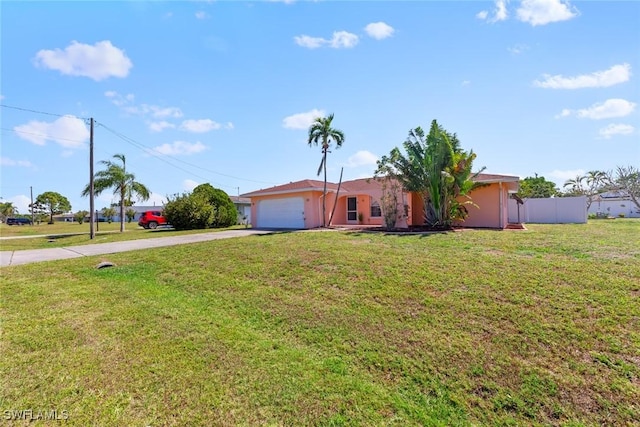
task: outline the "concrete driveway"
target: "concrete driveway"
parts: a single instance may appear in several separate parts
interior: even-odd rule
[[[241,229],[198,234],[154,238],[96,244],[40,249],[13,251],[0,251],[0,267],[26,264],[39,262],[115,253],[184,244],[261,234],[269,234],[274,232],[269,230]]]

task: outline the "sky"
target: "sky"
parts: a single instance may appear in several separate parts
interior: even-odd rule
[[[151,200],[136,205],[160,205],[169,196],[192,190],[198,184],[207,183],[235,195],[303,179],[315,179],[321,156],[320,147],[308,147],[307,131],[314,118],[334,114],[333,126],[345,133],[345,143],[328,154],[328,181],[347,180],[373,176],[377,159],[403,144],[411,128],[429,128],[433,120],[458,137],[463,149],[476,152],[475,170],[486,166],[486,172],[527,177],[537,174],[558,183],[593,170],[613,170],[617,166],[640,166],[640,2],[543,0],[453,1],[288,1],[136,1],[0,2],[1,43],[0,58],[0,202],[11,201],[25,214],[31,197],[51,190],[66,196],[75,211],[89,209],[89,200],[80,194],[89,181],[89,118],[93,118],[95,171],[115,154],[125,154],[127,169],[152,191]],[[97,209],[118,201],[110,190],[96,198]]]

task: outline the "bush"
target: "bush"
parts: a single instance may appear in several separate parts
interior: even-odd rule
[[[82,211],[79,211],[74,214],[74,218],[79,224],[83,224],[85,219],[88,215],[89,214],[88,211],[84,210],[80,210]]]
[[[228,195],[222,190],[216,189],[209,184],[202,184],[194,189],[193,193],[184,193],[169,199],[164,208],[163,213],[168,222],[176,229],[198,229],[227,227],[236,223],[237,215],[235,207]]]
[[[202,184],[193,189],[193,195],[197,195],[205,198],[214,210],[214,215],[213,220],[210,226],[216,228],[227,227],[236,224],[237,220],[237,211],[228,194],[221,190],[213,187],[209,184]]]
[[[625,216],[625,214],[623,213],[619,213],[618,216],[620,218],[624,218]]]

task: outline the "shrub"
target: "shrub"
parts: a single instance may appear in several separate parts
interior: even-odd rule
[[[618,216],[620,218],[624,218],[625,216],[625,214],[623,213],[619,213]]]
[[[81,210],[74,214],[74,218],[79,224],[83,224],[85,219],[88,215],[89,214],[88,211],[84,210]]]
[[[168,222],[176,229],[198,229],[227,227],[236,223],[237,217],[237,213],[233,203],[227,194],[223,191],[215,188],[208,184],[202,184],[194,189],[191,194],[187,193],[170,197],[164,208],[163,213]]]
[[[237,220],[237,211],[235,206],[229,197],[228,194],[221,190],[213,187],[209,184],[202,184],[193,189],[193,195],[203,196],[213,208],[214,212],[213,220],[209,227],[217,228],[226,227],[236,224]]]

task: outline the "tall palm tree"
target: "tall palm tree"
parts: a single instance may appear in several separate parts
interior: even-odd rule
[[[140,200],[144,201],[148,200],[150,196],[150,192],[148,188],[135,180],[135,174],[126,171],[126,160],[124,154],[115,154],[113,158],[119,160],[122,164],[108,160],[99,162],[107,167],[106,169],[96,173],[94,179],[94,191],[95,195],[100,195],[105,189],[113,189],[115,195],[120,196],[120,232],[124,232],[125,228],[125,207],[127,203],[131,201],[133,194]],[[82,192],[83,197],[89,195],[90,191],[90,184],[88,184]]]
[[[343,132],[337,129],[330,127],[335,114],[330,114],[329,116],[316,118],[309,128],[308,137],[308,142],[309,146],[321,144],[322,150],[322,160],[318,169],[317,176],[324,170],[323,204],[322,205],[322,221],[323,227],[326,226],[326,205],[327,183],[326,160],[328,150],[332,141],[334,142],[337,148],[341,147],[345,139]]]

